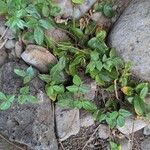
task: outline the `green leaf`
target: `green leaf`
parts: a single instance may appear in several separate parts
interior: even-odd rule
[[[93,62],[93,61],[89,63],[86,68],[86,73],[87,73],[94,70],[96,65],[95,62]]]
[[[6,3],[2,0],[0,0],[0,14],[4,14],[7,13],[8,9],[6,8],[8,8]]]
[[[31,81],[31,77],[30,76],[26,76],[23,80],[23,84],[26,84],[30,82]]]
[[[7,97],[7,102],[8,100],[11,104],[15,99],[15,95],[10,95],[8,96]]]
[[[6,110],[10,108],[11,106],[11,102],[7,101],[3,102],[0,104],[0,109],[2,110]]]
[[[93,111],[97,109],[96,105],[93,103],[87,100],[83,100],[82,103],[84,109],[88,111]]]
[[[96,34],[96,38],[100,39],[100,40],[104,41],[107,35],[107,32],[103,30],[101,31]]]
[[[148,93],[148,86],[147,85],[141,90],[140,94],[140,98],[143,99],[145,98]]]
[[[25,94],[29,94],[29,86],[24,86],[26,87],[22,87],[20,90],[20,94],[27,95]]]
[[[47,83],[50,83],[51,82],[51,78],[50,75],[46,74],[40,74],[39,77],[41,80]]]
[[[130,112],[124,109],[120,109],[119,112],[119,114],[123,116],[123,117],[127,117],[132,115]]]
[[[28,99],[28,95],[19,95],[18,100],[19,104],[21,104],[21,105],[26,103],[27,99]]]
[[[18,69],[14,69],[14,71],[18,76],[25,77],[26,76],[26,72],[24,70]]]
[[[82,38],[84,35],[83,31],[81,29],[77,28],[71,28],[72,33],[78,38]]]
[[[141,83],[137,85],[135,89],[137,93],[140,93],[143,88],[148,86],[148,83]]]
[[[125,124],[125,118],[123,116],[119,116],[117,119],[117,124],[119,127],[123,127]]]
[[[36,97],[32,95],[28,95],[28,97],[27,101],[31,103],[33,103],[33,104],[38,102]]]
[[[0,92],[0,100],[7,100],[7,98],[4,93]]]
[[[101,61],[97,61],[99,62],[96,62],[96,67],[100,72],[102,70],[103,66],[102,62]]]
[[[145,113],[145,106],[144,102],[139,96],[135,96],[134,101],[134,107],[135,111],[139,116],[143,116]]]
[[[73,78],[73,83],[78,86],[82,85],[81,84],[81,78],[77,75],[76,74]]]
[[[42,19],[40,20],[39,21],[42,27],[46,29],[50,29],[53,28],[53,27],[49,21],[47,20]]]
[[[35,76],[34,75],[34,71],[32,67],[30,66],[31,67],[27,68],[26,74],[31,77]]]
[[[82,101],[76,100],[73,102],[75,108],[81,109],[82,107]]]
[[[121,150],[121,145],[119,145],[111,141],[110,142],[110,149],[113,150]]]
[[[99,53],[96,51],[92,51],[91,54],[91,60],[97,61],[99,58]]]
[[[72,0],[73,3],[78,4],[83,4],[84,2],[84,0]]]
[[[80,86],[79,89],[80,92],[83,93],[87,93],[91,90],[87,87],[85,86]]]
[[[104,4],[103,11],[104,15],[109,18],[112,18],[114,15],[114,11],[112,6],[108,4],[106,4],[105,6]]]
[[[42,45],[44,38],[44,34],[43,30],[39,27],[36,27],[34,30],[34,38],[37,44]]]
[[[50,5],[52,6],[50,10],[50,15],[55,17],[55,16],[59,14],[61,10],[61,8],[56,5],[52,4],[54,5]]]
[[[26,25],[25,21],[24,21],[20,19],[18,19],[16,25],[17,23],[17,25],[20,29],[24,29],[24,28]]]
[[[65,89],[63,88],[65,87],[61,85],[57,86],[59,85],[54,85],[53,88],[57,93],[64,93]]]
[[[74,85],[66,87],[67,90],[74,93],[74,92],[78,92],[79,88],[77,87],[79,86]]]
[[[118,117],[118,113],[119,112],[115,111],[111,113],[110,114],[109,116],[112,120],[117,118]]]
[[[42,13],[44,17],[48,17],[50,12],[49,9],[50,8],[46,5],[43,5],[42,9]]]
[[[67,99],[60,99],[55,103],[62,107],[69,107],[73,108],[74,106],[74,100],[66,98]]]

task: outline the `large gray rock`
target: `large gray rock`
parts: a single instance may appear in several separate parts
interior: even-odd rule
[[[123,59],[127,62],[127,61],[131,61],[133,65],[132,71],[135,74],[139,77],[145,80],[150,81],[150,58],[149,60],[150,54],[150,5],[150,1],[148,0],[133,0],[117,22],[111,32],[109,38],[109,42],[111,46],[115,47]]]
[[[35,105],[28,103],[23,105],[19,105],[17,102],[17,95],[15,102],[11,108],[6,111],[0,111],[0,134],[1,134],[10,140],[10,141],[25,145],[30,149],[39,150],[58,150],[56,136],[55,138],[54,127],[53,112],[52,112],[50,100],[47,97],[43,92],[44,83],[36,77],[30,82],[30,90],[31,94],[37,96],[38,102],[39,103],[33,104]],[[15,76],[14,69],[15,68],[27,69],[27,66],[23,64],[12,62],[9,63],[7,63],[0,68],[0,91],[1,91],[8,94],[18,94],[19,90],[22,85],[22,79],[16,75]]]
[[[84,15],[92,6],[97,0],[85,0],[83,4],[81,5],[73,5],[72,0],[54,0],[54,1],[61,9],[60,15],[61,15],[65,18],[69,17],[73,17],[77,19]]]

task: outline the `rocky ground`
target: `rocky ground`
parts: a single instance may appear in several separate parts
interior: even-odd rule
[[[37,96],[39,100],[38,104],[34,105],[27,104],[19,106],[21,105],[16,104],[10,109],[6,111],[0,111],[0,150],[79,150],[108,150],[108,141],[110,137],[116,139],[122,146],[122,150],[150,150],[150,127],[148,122],[140,118],[136,118],[131,117],[126,120],[125,126],[112,131],[105,125],[94,121],[90,114],[76,109],[62,108],[56,105],[55,108],[44,92],[44,84],[37,76],[30,84],[31,94]],[[126,61],[131,60],[133,65],[132,71],[135,76],[143,80],[150,81],[150,19],[150,0],[113,0],[114,10],[116,11],[116,15],[111,19],[105,18],[101,12],[97,13],[93,12],[90,18],[103,26],[109,31],[108,44],[116,48],[121,57]],[[20,78],[14,74],[14,69],[17,68],[25,69],[30,65],[34,67],[36,74],[40,72],[44,73],[48,72],[48,64],[56,62],[58,60],[47,49],[36,45],[31,41],[29,43],[24,39],[20,37],[18,41],[16,39],[12,31],[5,26],[5,20],[3,16],[0,16],[0,91],[6,92],[9,94],[17,93],[17,95],[22,83]],[[70,0],[54,0],[62,9],[61,14],[55,19],[64,18],[62,19],[72,18],[81,19],[86,13],[86,17],[97,0],[85,1],[85,3],[80,6],[73,6]],[[102,94],[97,95],[98,90],[95,82],[85,79],[85,84],[89,86],[91,92],[86,95],[87,99],[92,99],[93,101],[102,100]],[[60,41],[67,40],[70,38],[67,33],[60,29],[54,29],[51,31],[46,31],[46,34],[54,39],[54,41]],[[147,97],[147,101],[149,104],[150,99]]]

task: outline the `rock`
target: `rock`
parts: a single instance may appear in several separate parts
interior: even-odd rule
[[[146,126],[143,131],[143,134],[146,135],[150,135],[150,127],[148,126]]]
[[[80,115],[80,126],[83,127],[89,127],[93,125],[94,125],[94,120],[91,114],[86,112],[81,112]]]
[[[56,114],[56,122],[57,134],[59,138],[60,141],[63,141],[70,137],[71,135],[75,135],[79,132],[80,128],[79,111],[78,109],[74,109],[60,108],[60,107],[56,105],[55,116]]]
[[[52,38],[52,41],[53,39],[56,43],[60,42],[69,41],[70,39],[66,33],[67,32],[65,32],[60,29],[53,28],[55,29],[47,30],[46,29],[45,33],[48,37]]]
[[[99,138],[104,139],[105,139],[109,138],[110,134],[110,130],[109,127],[103,124],[101,124],[98,130],[98,132]]]
[[[83,81],[84,81],[83,85],[87,87],[88,87],[89,91],[88,93],[84,94],[85,99],[90,100],[94,100],[96,96],[97,87],[97,83],[93,80],[87,77],[83,77],[82,80]]]
[[[134,119],[132,116],[127,118],[126,117],[125,125],[122,127],[117,127],[117,129],[121,132],[126,135],[128,135],[137,131],[145,127],[146,125],[147,127],[147,122],[139,118]]]
[[[5,26],[1,24],[1,21],[0,23],[0,36],[2,36],[6,29],[6,27]]]
[[[111,18],[107,18],[109,17],[104,16],[102,12],[95,12],[95,9],[94,12],[91,17],[92,20],[96,21],[98,26],[102,27],[106,30],[112,29],[111,28],[111,27],[116,21],[120,16],[125,9],[129,4],[131,0],[112,0],[112,7],[115,13],[115,15]],[[100,1],[99,4],[100,2],[100,4],[104,2]],[[96,5],[99,3],[94,4]]]
[[[15,39],[15,33],[10,29],[8,29],[4,37],[4,39],[9,39],[10,40]]]
[[[44,83],[36,77],[31,81],[29,85],[30,87],[30,91],[31,95],[33,95],[37,96],[38,102],[39,103],[33,104],[27,103],[23,105],[19,105],[17,102],[17,95],[19,90],[22,85],[22,79],[15,74],[14,72],[14,68],[18,68],[25,69],[28,67],[26,65],[21,63],[10,62],[3,65],[0,69],[0,91],[1,91],[8,94],[16,94],[16,98],[15,102],[11,108],[6,111],[0,111],[0,134],[1,134],[11,141],[17,143],[22,144],[28,147],[28,149],[41,150],[58,150],[57,142],[54,131],[54,124],[53,113],[51,107],[51,103],[47,96],[43,93],[44,89]]]
[[[5,43],[5,48],[8,49],[13,49],[15,46],[16,41],[14,40],[7,40],[6,45]]]
[[[130,141],[131,140],[129,140],[125,138],[120,140],[119,139],[119,143],[121,146],[121,150],[132,150],[132,145]]]
[[[7,58],[7,54],[5,50],[6,49],[1,49],[0,52],[0,67],[4,64]]]
[[[149,60],[150,52],[150,45],[149,47],[150,39],[149,37],[150,33],[150,21],[149,23],[150,18],[150,14],[149,7],[150,9],[150,4],[149,0],[133,0],[114,26],[109,36],[109,42],[111,46],[116,48],[118,52],[125,61],[131,61],[133,66],[132,71],[135,75],[142,79],[149,81],[150,81],[150,68],[149,70],[150,62],[150,58]]]
[[[17,41],[15,45],[15,53],[18,58],[21,58],[21,55],[23,51],[22,43],[18,41]]]
[[[85,0],[83,4],[81,5],[72,5],[74,4],[70,1],[72,0],[54,0],[54,1],[61,9],[60,15],[64,18],[71,17],[77,19],[84,15],[92,6],[97,0]]]
[[[148,137],[148,138],[144,140],[141,144],[141,150],[150,150],[150,137]]]
[[[57,59],[45,48],[40,46],[34,45],[29,45],[25,48],[27,49],[21,54],[21,58],[27,63],[37,68],[38,70],[39,68],[39,71],[43,73],[47,73],[48,71],[48,65],[52,63],[56,63]]]

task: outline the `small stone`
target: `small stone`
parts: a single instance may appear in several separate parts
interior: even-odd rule
[[[7,54],[5,50],[6,49],[1,49],[0,52],[0,67],[4,64],[7,58]]]
[[[43,73],[47,73],[49,71],[48,69],[48,65],[52,63],[56,63],[57,61],[57,60],[54,55],[53,55],[45,48],[40,46],[34,45],[29,45],[25,48],[27,49],[21,54],[21,58],[27,63],[37,68],[38,70],[39,68],[39,71]]]
[[[22,44],[21,42],[17,41],[15,45],[15,53],[18,58],[21,58],[21,55],[23,51]]]
[[[94,125],[94,120],[91,114],[86,112],[82,112],[80,115],[80,126],[83,127],[89,127],[93,125]]]
[[[53,39],[51,40],[53,40],[58,43],[58,42],[69,41],[70,40],[67,34],[65,33],[67,32],[65,32],[60,29],[59,29],[53,28],[55,29],[47,30],[46,29],[45,34],[49,37]]]
[[[8,58],[11,60],[15,59],[16,57],[15,49],[11,49],[10,53],[9,51],[8,54]]]
[[[150,150],[150,137],[148,137],[148,138],[144,140],[141,144],[141,150]]]
[[[98,130],[99,138],[104,139],[105,139],[109,138],[110,134],[110,130],[108,126],[101,124]]]
[[[15,46],[16,41],[14,40],[8,40],[5,45],[5,48],[8,49],[13,49]]]
[[[79,110],[77,109],[68,109],[60,107],[56,105],[56,111],[55,109],[56,119],[56,123],[57,133],[60,141],[63,141],[67,139],[72,135],[75,135],[79,132],[80,128],[80,127]]]
[[[84,0],[84,3],[81,5],[77,5],[73,4],[71,0],[54,0],[55,3],[61,8],[61,12],[58,14],[60,15],[64,18],[71,17],[77,19],[78,19],[86,13],[92,6],[97,0]]]
[[[0,36],[2,36],[6,29],[6,27],[5,26],[0,24]]]
[[[94,100],[96,96],[97,87],[97,83],[93,80],[91,80],[91,79],[87,77],[83,77],[82,81],[83,80],[84,81],[83,85],[88,88],[89,88],[89,92],[85,94],[84,93],[84,97],[88,100]]]
[[[147,127],[147,122],[139,118],[136,118],[136,119],[132,116],[127,118],[126,117],[125,125],[122,127],[117,127],[117,129],[121,132],[126,135],[128,135],[137,131],[145,127],[146,125]]]
[[[4,39],[9,39],[10,40],[15,39],[15,33],[10,29],[8,29],[4,37]]]
[[[146,135],[150,135],[150,127],[148,126],[146,126],[143,131],[143,134]]]
[[[132,145],[130,141],[131,140],[129,140],[125,138],[120,140],[119,139],[119,143],[121,146],[121,150],[132,150]]]

